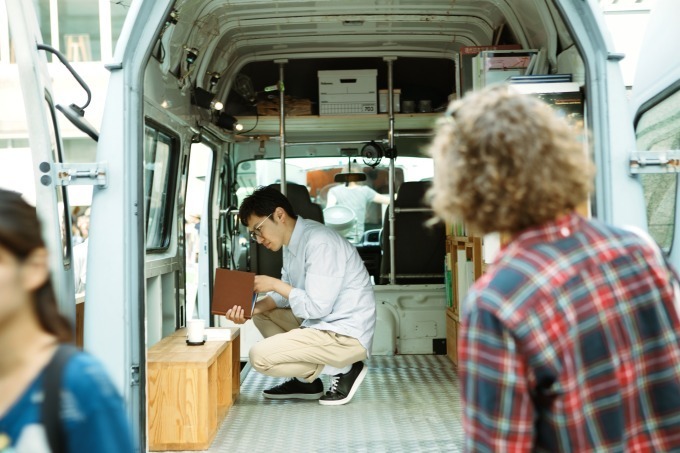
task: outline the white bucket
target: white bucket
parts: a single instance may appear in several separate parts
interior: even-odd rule
[[[336,231],[340,234],[344,236],[355,228],[356,221],[356,217],[354,213],[351,209],[344,206],[335,205],[327,208],[323,210],[324,218],[324,223],[329,227]]]

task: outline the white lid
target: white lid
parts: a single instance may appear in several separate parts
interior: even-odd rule
[[[340,76],[345,77],[370,76],[377,76],[377,69],[358,69],[356,70],[330,70],[318,71],[318,77],[323,77],[321,76],[330,77]]]

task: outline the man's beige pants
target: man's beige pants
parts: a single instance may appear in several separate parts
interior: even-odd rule
[[[357,339],[332,332],[300,327],[301,320],[294,316],[290,308],[278,308],[252,317],[254,323],[265,338],[250,349],[250,362],[253,368],[263,374],[276,377],[296,377],[311,382],[319,376],[325,365],[341,368],[367,358],[366,350]]]

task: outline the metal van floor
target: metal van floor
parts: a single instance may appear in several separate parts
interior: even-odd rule
[[[370,370],[350,404],[339,406],[322,406],[316,401],[280,401],[264,399],[261,394],[263,390],[279,383],[282,379],[267,377],[253,370],[248,371],[241,385],[241,393],[220,427],[208,452],[278,453],[295,452],[364,452],[368,453],[391,452],[463,452],[464,437],[461,422],[461,405],[458,380],[455,367],[445,355],[398,355],[394,356],[374,356],[366,362]],[[326,389],[330,378],[323,376]]]

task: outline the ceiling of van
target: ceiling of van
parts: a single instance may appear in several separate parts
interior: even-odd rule
[[[525,48],[546,48],[554,55],[560,30],[556,31],[553,25],[554,13],[545,0],[304,0],[275,1],[263,0],[178,0],[174,6],[179,20],[172,30],[166,31],[173,68],[182,60],[186,47],[199,49],[198,73],[220,72],[227,84],[242,67],[253,61],[270,61],[278,59],[306,59],[336,57],[340,58],[396,56],[453,58],[463,46],[515,43]]]
[[[187,0],[177,0],[169,14],[168,22],[153,53],[161,72],[177,77],[182,93],[187,86],[206,88],[227,105],[225,112],[231,115],[251,115],[232,106],[234,80],[238,74],[246,74],[254,83],[254,89],[261,93],[264,87],[278,80],[276,62],[286,61],[286,93],[316,103],[317,70],[370,68],[377,69],[380,88],[388,87],[385,57],[398,57],[394,72],[395,88],[405,88],[401,95],[415,99],[431,99],[434,109],[446,105],[448,95],[457,91],[457,57],[462,47],[515,44],[525,49],[545,49],[551,67],[557,53],[570,45],[569,37],[551,0]],[[318,138],[315,124],[307,128],[303,125],[291,133],[291,137],[301,141]],[[259,118],[258,130],[249,129],[250,135],[274,135],[279,127],[266,129],[265,118]],[[369,127],[358,121],[338,128],[338,133]],[[147,95],[167,96],[163,88],[150,86]],[[189,69],[186,57],[191,50],[196,58]],[[382,123],[374,135],[384,134],[385,127]],[[213,87],[209,84],[216,75],[220,76]],[[305,93],[305,83],[314,94]],[[421,85],[411,83],[415,78]],[[434,76],[438,83],[431,82]]]

